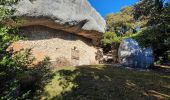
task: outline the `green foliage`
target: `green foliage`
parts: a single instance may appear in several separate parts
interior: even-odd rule
[[[50,68],[51,64],[50,62],[50,58],[49,57],[43,58],[45,59],[37,64],[33,64],[35,60],[35,59],[32,54],[31,49],[25,49],[27,50],[22,50],[16,54],[13,58],[15,63],[15,66],[18,66],[18,71],[16,73],[16,79],[18,80],[20,88],[20,92],[19,96],[21,97],[27,93],[27,97],[26,95],[25,98],[30,99],[32,99],[37,96],[38,98],[38,94],[43,91],[42,89],[44,85],[48,83],[48,81],[52,78],[53,74],[53,73]]]
[[[111,32],[107,32],[103,34],[105,35],[102,37],[104,37],[102,41],[104,44],[104,46],[109,45],[110,45],[114,42],[115,43],[120,43],[121,39],[121,37],[117,36],[115,33]]]
[[[0,9],[0,73],[4,73],[1,75],[0,76],[0,80],[2,83],[0,86],[0,88],[3,87],[3,80],[5,85],[9,78],[10,80],[11,78],[14,74],[16,70],[15,65],[14,67],[14,62],[11,57],[11,54],[8,52],[6,50],[10,44],[10,43],[20,39],[20,37],[15,34],[14,33],[18,30],[14,28],[10,28],[6,26],[5,27],[4,21],[5,23],[6,19],[9,19],[11,14],[12,14],[12,11],[8,9],[5,8],[6,5],[8,5],[10,4],[5,2],[10,2],[10,0],[3,0],[3,1],[1,0],[0,3],[1,4]],[[11,2],[13,2],[12,0]]]
[[[0,90],[1,91],[0,95],[2,100],[11,99],[22,99],[26,97],[29,93],[28,92],[30,91],[25,91],[23,92],[21,88],[21,86],[22,86],[20,82],[22,81],[20,80],[19,80],[17,76],[22,73],[26,73],[24,72],[28,70],[25,67],[26,64],[27,65],[31,62],[23,62],[25,61],[29,61],[33,59],[30,56],[26,57],[24,56],[30,54],[31,54],[29,50],[27,50],[21,53],[17,53],[14,57],[12,57],[6,54],[8,56],[4,56],[0,63],[0,70],[1,68],[0,72],[5,74],[2,76],[0,75],[1,84],[0,87],[1,87]],[[20,57],[22,58],[17,58]],[[23,65],[24,63],[25,65]],[[22,59],[24,60],[21,60]]]
[[[107,27],[107,31],[113,32],[117,34],[117,35],[121,35],[128,34],[136,33],[136,27],[140,27],[140,28],[144,27],[144,26],[146,22],[146,20],[141,20],[143,21],[138,22],[134,20],[133,12],[134,8],[133,6],[128,6],[130,7],[126,7],[121,10],[121,12],[114,14],[108,14],[106,18]]]
[[[147,28],[144,30],[142,32],[141,36],[137,37],[140,42],[141,43],[146,45],[147,46],[152,46],[154,49],[155,54],[156,58],[156,60],[162,59],[161,63],[166,62],[166,61],[168,57],[166,56],[168,56],[166,52],[170,49],[170,11],[170,2],[165,3],[165,0],[140,0],[140,2],[139,3],[135,5],[134,17],[138,20],[140,20],[143,18],[147,18],[148,20],[147,25],[146,23]]]
[[[141,46],[148,47],[148,46],[153,48],[156,59],[157,60],[161,60],[162,58],[161,63],[169,61],[168,60],[168,56],[167,51],[170,50],[170,2],[166,2],[163,0],[140,0],[135,6],[131,7],[127,7],[122,9],[121,12],[114,14],[110,14],[106,17],[107,27],[107,31],[104,35],[104,37],[103,42],[104,46],[109,46],[113,43],[115,42],[119,42],[124,38],[129,38],[129,37],[133,38],[139,42]],[[140,27],[140,31],[137,32],[135,29],[136,27]]]
[[[0,0],[0,27],[3,27],[5,22],[10,19],[12,19],[13,21],[12,15],[15,10],[14,9],[10,9],[9,10],[10,6],[13,6],[11,5],[17,3],[18,0]]]
[[[53,73],[50,68],[51,65],[49,57],[47,57],[42,61],[35,65],[33,64],[35,60],[31,52],[31,49],[25,49],[27,50],[22,50],[16,53],[15,56],[10,59],[5,59],[4,62],[5,62],[4,65],[6,67],[6,71],[4,68],[3,72],[7,74],[3,75],[3,79],[1,78],[2,76],[0,76],[1,82],[1,86],[0,84],[1,90],[0,88],[1,92],[0,95],[2,100],[11,99],[31,99],[35,96],[39,97],[38,96],[38,94],[42,91],[43,86],[48,83],[48,82],[53,75]],[[9,66],[11,71],[7,71],[10,69],[6,66]]]
[[[104,34],[102,42],[103,42],[104,47],[106,47],[106,48],[112,45],[112,43],[116,44],[116,46],[114,47],[118,48],[120,43],[122,39],[131,37],[133,38],[137,36],[141,33],[137,28],[140,28],[142,31],[145,27],[145,25],[147,21],[146,19],[143,19],[139,21],[135,21],[133,14],[134,8],[133,6],[128,6],[130,7],[126,7],[121,10],[121,12],[114,14],[108,14],[106,18],[107,28],[107,32],[105,33]]]
[[[164,7],[163,7],[165,0],[139,0],[139,2],[133,7],[135,7],[134,16],[136,19],[137,19],[145,17],[150,18],[152,15],[152,17],[155,16],[155,17],[159,15],[162,11]]]
[[[0,0],[0,5],[11,5],[16,3],[20,0]]]
[[[13,34],[18,30],[14,28],[15,29],[4,27],[0,27],[0,52],[1,52],[9,46],[10,44],[11,43],[15,41],[19,40],[23,37],[21,37],[16,34]]]
[[[10,10],[3,7],[0,7],[0,16],[1,14],[0,19],[1,24],[2,23],[8,18],[10,17],[8,15],[10,14]]]
[[[32,54],[31,49],[25,49],[27,50],[22,50],[17,53],[13,58],[16,66],[23,67],[21,68],[26,69],[28,67],[32,67],[33,65],[32,64],[35,59],[35,58]]]
[[[48,83],[48,79],[51,77],[52,73],[50,69],[49,68],[50,65],[49,58],[45,58],[44,61],[41,62],[36,65],[32,65],[35,60],[35,59],[32,54],[31,49],[22,50],[18,52],[13,56],[12,55],[7,49],[8,47],[11,43],[19,40],[23,38],[16,34],[18,30],[19,29],[6,26],[6,21],[10,20],[14,22],[16,21],[15,19],[10,16],[13,14],[14,10],[8,9],[7,10],[7,6],[10,6],[18,1],[19,0],[0,0],[0,82],[1,80],[0,89],[0,99],[3,100],[15,100],[22,99],[20,100],[32,98],[34,97],[32,96],[35,92],[35,90],[41,90],[41,86],[42,88],[45,83]]]

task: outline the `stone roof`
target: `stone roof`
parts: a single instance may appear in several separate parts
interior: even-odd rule
[[[24,22],[22,25],[23,26],[36,25],[41,25],[49,27],[66,31],[78,34],[88,38],[94,39],[102,36],[102,33],[105,32],[105,25],[106,25],[105,21],[97,11],[92,7],[88,1],[89,0],[20,0],[17,4],[12,7],[16,9],[14,16],[17,16],[23,18]]]

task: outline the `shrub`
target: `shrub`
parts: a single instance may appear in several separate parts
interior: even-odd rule
[[[1,68],[1,74],[3,71],[4,75],[0,74],[0,78],[1,82],[0,87],[0,95],[2,100],[11,99],[32,99],[34,94],[36,97],[40,91],[44,91],[42,89],[44,85],[48,83],[48,81],[52,78],[53,74],[53,73],[50,68],[51,65],[49,56],[47,57],[42,61],[35,65],[32,63],[36,60],[35,58],[32,54],[32,50],[30,49],[26,49],[24,50],[23,50],[16,52],[14,56],[9,56],[3,57],[3,58],[0,63],[0,64],[4,66],[4,67]],[[35,95],[36,93],[37,95]]]
[[[115,33],[111,32],[106,32],[105,34],[104,32],[103,40],[102,41],[104,46],[109,45],[110,45],[114,42],[115,43],[120,43],[122,38],[121,36],[117,36]]]

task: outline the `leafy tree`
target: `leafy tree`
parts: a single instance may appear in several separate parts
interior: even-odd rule
[[[48,79],[51,77],[52,73],[50,69],[49,68],[50,65],[49,58],[45,58],[44,61],[41,62],[36,65],[33,65],[34,60],[35,60],[33,56],[32,57],[31,49],[22,50],[18,52],[17,51],[14,55],[9,51],[7,49],[11,43],[23,38],[17,34],[18,29],[6,25],[6,21],[10,20],[17,23],[17,20],[11,16],[14,12],[14,10],[10,9],[8,9],[12,4],[17,3],[17,0],[0,0],[0,83],[0,99],[3,100],[9,100],[26,99],[33,98],[33,94],[38,90],[40,91],[44,84],[48,83]]]
[[[13,97],[17,96],[16,91],[18,88],[18,82],[15,77],[16,75],[17,70],[18,70],[17,66],[15,66],[15,63],[11,56],[11,54],[6,50],[10,44],[11,43],[19,39],[19,36],[15,35],[17,34],[14,34],[17,30],[13,28],[11,28],[5,25],[6,20],[12,20],[11,16],[13,12],[12,10],[8,9],[7,10],[7,6],[11,6],[12,4],[18,2],[15,0],[0,0],[0,82],[1,80],[0,89],[0,96],[2,100],[5,99],[13,99],[11,98],[12,96],[10,95],[13,95]]]
[[[124,8],[118,13],[114,14],[108,14],[106,18],[107,27],[107,31],[108,32],[104,33],[102,43],[103,41],[104,52],[106,48],[107,51],[106,52],[110,49],[108,48],[112,49],[111,48],[112,43],[114,43],[115,47],[118,48],[120,43],[123,38],[132,37],[136,36],[138,32],[139,31],[145,28],[145,25],[147,21],[146,19],[141,19],[143,20],[137,21],[135,20],[133,14],[134,8],[133,6],[129,6]]]
[[[156,58],[156,60],[161,60],[162,64],[164,62],[168,62],[168,53],[170,49],[170,2],[166,2],[165,0],[140,0],[140,2],[139,3],[135,5],[134,16],[134,17],[136,20],[140,20],[144,18],[147,19],[148,19],[148,21],[146,25],[147,27],[146,29],[142,31],[142,34],[138,37],[137,38],[140,42],[140,43],[145,45],[146,46],[152,46],[154,49],[155,54]]]
[[[123,35],[135,33],[137,32],[137,28],[140,27],[138,28],[143,28],[146,22],[146,20],[136,21],[135,20],[133,14],[134,7],[133,6],[130,6],[126,7],[122,9],[121,10],[119,13],[113,14],[108,14],[106,18],[107,27],[107,31],[116,33],[118,35]]]
[[[103,47],[108,47],[114,42],[118,43],[117,40],[121,41],[124,38],[130,37],[136,39],[141,45],[142,46],[146,46],[144,47],[150,46],[154,49],[154,53],[156,58],[156,61],[161,60],[160,62],[162,63],[170,61],[170,57],[167,55],[170,55],[169,50],[170,52],[170,2],[167,2],[167,0],[139,0],[139,1],[136,5],[128,7],[122,9],[121,12],[114,14],[110,14],[106,17],[107,27],[107,31],[104,35],[104,37],[103,42],[105,46]]]

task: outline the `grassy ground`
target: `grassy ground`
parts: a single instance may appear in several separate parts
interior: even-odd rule
[[[101,65],[96,65],[92,66],[88,66],[72,67],[61,68],[57,70],[56,74],[50,83],[49,83],[44,87],[44,91],[41,96],[42,99],[63,100],[170,100],[170,74],[166,73],[166,74],[157,73],[144,71],[135,71],[122,68],[116,68],[111,66]]]

